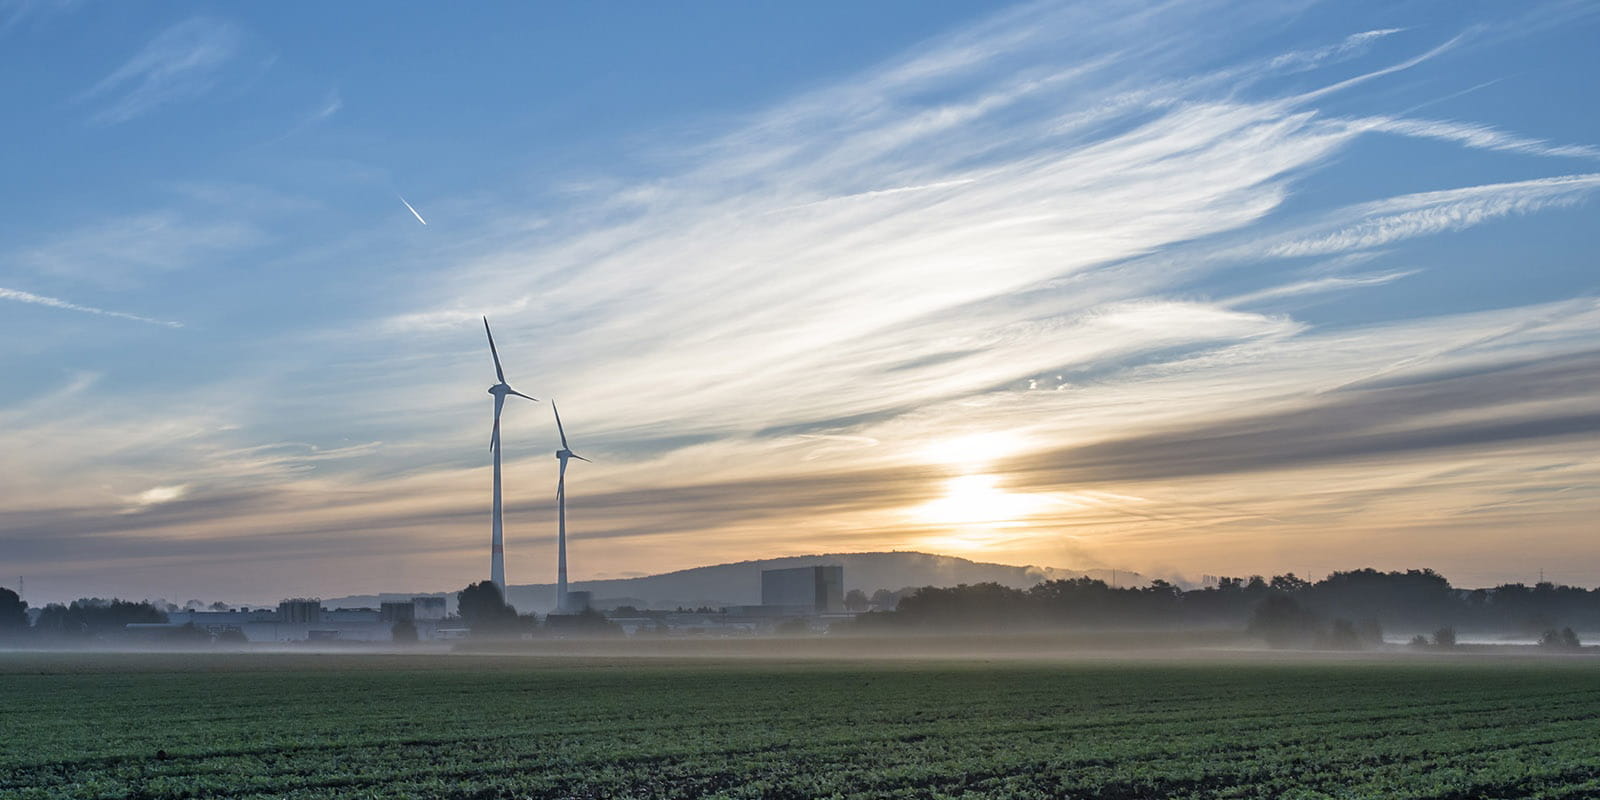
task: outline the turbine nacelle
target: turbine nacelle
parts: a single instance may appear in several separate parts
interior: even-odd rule
[[[552,399],[552,408],[558,428],[558,432],[561,442],[561,449],[555,452],[555,457],[564,464],[569,459],[575,459],[591,463],[588,459],[576,454],[570,450],[564,431],[559,414],[559,410],[554,401]]]
[[[538,402],[536,398],[532,397],[517,391],[505,383],[501,383],[488,387],[487,393],[502,398],[507,395],[512,395]]]

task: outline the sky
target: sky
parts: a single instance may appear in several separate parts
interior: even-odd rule
[[[1600,7],[1588,2],[973,2],[589,4],[117,4],[0,0],[0,97],[7,124],[0,166],[0,579],[36,604],[88,595],[265,602],[288,596],[455,589],[488,575],[492,366],[480,317],[490,318],[511,385],[543,402],[511,400],[505,420],[507,577],[513,585],[554,580],[555,398],[579,462],[568,473],[571,576],[607,579],[773,555],[911,549],[1011,564],[1124,569],[1173,578],[1432,566],[1466,587],[1538,579],[1600,585],[1600,218],[1600,113],[1594,104]]]

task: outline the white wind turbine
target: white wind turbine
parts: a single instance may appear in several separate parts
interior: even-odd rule
[[[558,568],[557,611],[568,612],[566,539],[565,522],[565,502],[564,479],[569,459],[575,459],[591,463],[590,460],[574,453],[569,447],[555,402],[551,400],[561,442],[561,449],[554,454],[560,463],[557,493],[558,507]]]
[[[496,370],[498,383],[488,388],[488,393],[494,396],[494,419],[490,447],[493,457],[492,549],[491,554],[491,580],[504,594],[505,586],[502,509],[502,468],[500,430],[500,419],[506,396],[513,395],[536,401],[533,397],[517,392],[507,384],[486,316],[484,322]]]

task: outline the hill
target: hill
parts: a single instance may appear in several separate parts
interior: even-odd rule
[[[1112,570],[1074,570],[1050,567],[1004,565],[929,553],[896,551],[805,555],[728,563],[634,578],[571,582],[570,591],[591,591],[597,606],[633,605],[641,608],[714,607],[760,603],[760,576],[761,570],[818,565],[843,565],[845,590],[859,589],[869,594],[879,589],[896,590],[909,587],[944,586],[990,582],[1023,589],[1045,580],[1090,577],[1112,581]],[[546,613],[554,606],[555,584],[526,584],[507,587],[508,600],[522,612]],[[394,600],[431,593],[386,593],[380,596],[369,595],[327,599],[324,604],[329,607],[375,606],[382,600]],[[1114,578],[1120,586],[1147,583],[1139,574],[1118,570]],[[453,592],[432,594],[446,594],[454,606]]]

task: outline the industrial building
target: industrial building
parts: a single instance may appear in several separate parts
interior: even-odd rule
[[[830,614],[843,612],[843,567],[838,565],[818,566],[764,570],[761,574],[761,606],[777,609],[785,609],[798,614]]]
[[[217,637],[236,632],[251,642],[345,641],[374,642],[392,642],[394,625],[404,622],[413,624],[421,641],[449,638],[450,633],[441,627],[445,617],[445,597],[415,597],[407,602],[383,602],[380,608],[325,609],[317,599],[297,598],[281,601],[277,608],[243,609],[227,611],[170,611],[166,624],[130,625],[128,630],[151,632],[191,625]]]

